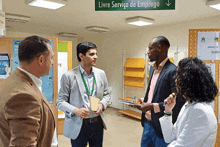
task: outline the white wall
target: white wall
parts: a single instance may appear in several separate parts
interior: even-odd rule
[[[122,55],[125,49],[125,58],[145,58],[145,53],[147,49],[149,41],[154,37],[161,35],[165,36],[170,40],[171,45],[169,53],[172,57],[177,46],[182,55],[181,54],[181,58],[187,55],[188,45],[188,37],[189,29],[200,29],[215,28],[219,28],[220,21],[219,17],[213,17],[211,18],[207,18],[186,22],[161,26],[136,27],[139,28],[135,31],[131,31],[112,33],[111,32],[107,33],[99,34],[93,33],[89,34],[83,38],[78,39],[68,39],[73,42],[73,67],[78,65],[75,49],[78,42],[86,40],[86,41],[90,41],[96,44],[98,48],[98,57],[97,66],[105,71],[108,79],[109,85],[113,87],[117,90],[117,96],[113,98],[113,102],[112,106],[121,109],[122,105],[118,103],[118,98],[123,96],[122,90],[123,86],[123,55]],[[138,97],[144,97],[146,87],[144,88],[126,87],[126,91],[125,96],[132,97],[136,95]],[[28,33],[14,32],[7,32],[7,37],[25,37],[33,34]],[[41,35],[44,37],[50,37],[45,35]]]
[[[200,29],[215,28],[219,28],[220,21],[219,17],[213,17],[209,18],[202,19],[186,22],[180,23],[161,26],[139,27],[141,28],[135,31],[132,31],[113,33],[110,32],[105,34],[87,36],[87,40],[97,44],[98,48],[98,54],[99,60],[98,58],[97,66],[101,68],[106,72],[109,84],[109,86],[114,86],[117,90],[117,97],[114,97],[112,106],[118,108],[122,108],[122,105],[118,103],[118,99],[116,98],[122,97],[123,93],[122,92],[123,85],[122,84],[123,76],[122,71],[123,73],[123,57],[122,55],[125,48],[125,54],[126,58],[145,58],[145,53],[147,49],[149,41],[154,37],[161,35],[165,36],[169,39],[171,46],[169,51],[171,55],[175,50],[177,46],[180,53],[180,57],[182,58],[187,55],[188,49],[188,37],[189,29]],[[126,87],[126,92],[125,96],[132,97],[136,95],[138,99],[138,97],[144,97],[146,87],[144,88]]]

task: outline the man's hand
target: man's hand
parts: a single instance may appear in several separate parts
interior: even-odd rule
[[[94,112],[94,114],[99,115],[101,112],[102,114],[103,106],[102,104],[98,104],[98,107],[96,112]]]
[[[138,104],[142,104],[144,100],[144,98],[139,98],[137,99],[136,100],[135,98],[134,103]]]
[[[173,93],[169,95],[169,97],[164,100],[165,106],[165,112],[170,113],[171,113],[171,112],[174,107],[176,103],[176,97],[175,93]]]
[[[90,112],[88,108],[76,108],[74,112],[77,116],[82,118],[86,118],[86,117],[89,113]]]
[[[142,103],[139,105],[135,105],[134,108],[136,108],[140,110],[144,113],[145,113],[150,110],[153,110],[153,104],[151,103]]]

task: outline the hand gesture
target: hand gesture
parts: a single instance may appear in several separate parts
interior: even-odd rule
[[[164,100],[165,106],[165,112],[170,113],[171,113],[171,112],[174,107],[176,103],[176,97],[175,93],[173,93],[169,95],[169,97]]]
[[[83,108],[85,107],[81,108],[76,108],[74,112],[77,116],[82,118],[86,118],[86,117],[89,113],[90,112],[88,108]]]
[[[151,103],[143,103],[138,106],[135,106],[136,108],[140,110],[144,113],[147,113],[145,112],[149,111],[153,109],[153,104]]]
[[[101,112],[102,114],[103,106],[102,104],[98,104],[98,107],[96,112],[94,112],[94,114],[99,115]]]

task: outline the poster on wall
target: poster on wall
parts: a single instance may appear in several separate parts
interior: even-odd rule
[[[60,82],[63,74],[68,71],[68,53],[66,52],[58,52],[58,92],[60,89],[60,84],[61,86]]]
[[[50,70],[49,75],[47,75],[43,77],[39,78],[41,79],[43,83],[42,84],[42,92],[48,101],[53,101],[53,65]],[[20,40],[14,39],[13,42],[13,70],[15,70],[19,65],[18,53],[18,49],[19,43],[22,41]],[[53,47],[53,40],[50,40],[51,44],[52,49]]]
[[[0,53],[0,79],[6,79],[9,75],[11,71],[10,66],[10,59],[8,53]]]
[[[202,60],[219,60],[220,58],[220,32],[198,32],[197,49],[197,56]]]

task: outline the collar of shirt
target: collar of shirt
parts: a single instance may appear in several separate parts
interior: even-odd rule
[[[185,107],[187,107],[195,104],[199,102],[199,100],[195,100],[197,101],[193,101],[192,103],[188,103],[188,100],[185,104]]]
[[[42,82],[42,80],[41,80],[32,74],[23,69],[19,67],[17,68],[24,72],[30,77],[40,90],[41,90]]]
[[[81,65],[80,64],[79,68],[82,74],[86,76],[90,77],[94,75],[93,68],[92,66],[92,71],[90,75],[87,75],[86,71],[83,69]]]
[[[159,66],[157,70],[156,63],[153,64],[153,66],[154,70],[161,71],[163,67],[168,60],[168,57],[166,57],[159,65]]]

